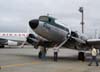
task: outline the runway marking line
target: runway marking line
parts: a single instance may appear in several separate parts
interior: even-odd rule
[[[22,63],[17,64],[13,64],[1,66],[0,65],[1,69],[3,68],[16,67],[24,66],[34,64],[38,64],[40,62],[32,62],[28,63],[24,63],[20,64]]]

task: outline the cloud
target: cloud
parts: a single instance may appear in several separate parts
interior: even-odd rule
[[[63,21],[64,24],[68,24],[72,29],[77,30],[81,30],[81,24],[80,26],[81,18],[81,14],[78,10],[80,6],[84,6],[84,13],[85,21],[84,19],[85,25],[85,29],[87,30],[89,30],[85,32],[87,32],[90,30],[92,30],[99,29],[100,27],[100,19],[99,21],[100,17],[100,13],[99,15],[100,11],[99,7],[100,5],[100,1],[98,0],[0,0],[0,31],[26,31],[27,25],[29,20],[32,19],[37,18],[41,15],[46,15],[48,12],[51,16],[55,17],[60,20]]]

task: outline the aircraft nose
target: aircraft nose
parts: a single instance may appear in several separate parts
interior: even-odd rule
[[[37,19],[33,19],[35,20],[31,20],[29,21],[29,25],[32,29],[36,29],[39,23],[39,20]]]

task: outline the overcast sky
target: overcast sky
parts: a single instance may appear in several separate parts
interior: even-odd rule
[[[77,31],[81,31],[81,24],[80,26],[81,18],[81,14],[78,10],[80,6],[83,6],[84,7],[85,23],[85,33],[92,35],[91,34],[95,35],[94,34],[96,30],[97,30],[99,34],[100,28],[100,0],[0,0],[0,32],[26,32],[27,27],[28,23],[29,20],[32,19],[37,18],[41,15],[46,15],[48,12],[51,16],[55,17],[63,23],[70,26],[71,28],[72,29]]]

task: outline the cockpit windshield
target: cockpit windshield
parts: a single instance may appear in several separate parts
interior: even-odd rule
[[[39,19],[41,21],[47,21],[45,22],[49,21],[49,20],[48,16],[40,16]]]

